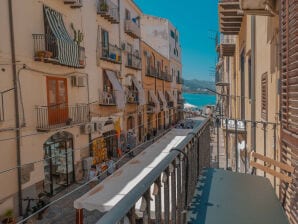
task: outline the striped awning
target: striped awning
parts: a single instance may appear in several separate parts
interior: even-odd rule
[[[65,65],[75,67],[81,67],[80,63],[79,62],[79,47],[78,45],[72,38],[68,33],[66,29],[63,21],[62,14],[44,5],[44,9],[45,17],[53,34],[57,44],[57,53],[59,63]]]
[[[163,93],[161,90],[158,90],[158,93],[163,105],[163,110],[166,111],[168,109],[167,104],[167,102]]]
[[[155,111],[153,112],[158,113],[160,112],[160,103],[158,99],[153,90],[149,90],[149,94],[151,98],[155,105]]]
[[[145,93],[143,88],[141,84],[136,78],[136,77],[133,76],[132,79],[133,82],[138,91],[138,95],[139,103],[140,105],[144,105],[146,104]]]
[[[116,73],[114,71],[106,70],[105,69],[106,74],[112,85],[115,92],[116,104],[118,109],[123,109],[125,108],[125,104],[126,100],[125,97],[125,93],[122,87],[122,86],[116,76]]]

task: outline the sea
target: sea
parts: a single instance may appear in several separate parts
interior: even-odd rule
[[[185,99],[185,103],[195,106],[201,109],[203,109],[204,106],[209,105],[215,105],[216,103],[216,95],[204,94],[199,94],[187,93],[183,93],[183,98]]]

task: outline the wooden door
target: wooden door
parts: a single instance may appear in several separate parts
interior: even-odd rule
[[[67,79],[63,78],[47,77],[47,87],[48,109],[48,119],[49,125],[54,125],[64,123],[67,121],[68,117],[68,106],[67,85]]]

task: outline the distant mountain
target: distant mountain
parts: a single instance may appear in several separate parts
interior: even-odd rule
[[[183,90],[185,92],[191,92],[204,93],[208,93],[213,94],[209,92],[205,89],[207,88],[215,91],[215,82],[209,81],[199,80],[195,79],[189,80],[184,79]]]

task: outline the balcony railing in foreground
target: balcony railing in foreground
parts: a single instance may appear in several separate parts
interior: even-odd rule
[[[42,131],[47,131],[53,129],[70,126],[76,124],[80,124],[87,123],[89,120],[89,106],[85,104],[71,106],[62,104],[61,105],[47,106],[37,106],[36,108],[37,122],[37,130]]]
[[[135,186],[126,193],[121,198],[97,223],[99,224],[116,223],[125,219],[129,219],[131,223],[136,223],[137,218],[140,223],[185,223],[185,212],[194,192],[199,174],[204,167],[210,167],[210,120],[206,119],[193,129],[184,130],[179,128],[182,132],[177,131],[178,135],[181,135],[183,131],[185,136],[174,136],[178,143],[177,147],[171,148],[171,145],[174,145],[171,139],[166,148],[160,153],[164,155],[157,164],[154,160],[154,166],[149,165],[143,170],[151,170],[136,183],[130,183]],[[83,208],[77,209],[77,224],[83,223]],[[84,204],[85,196],[78,200],[74,204],[80,207]],[[95,193],[103,190],[99,188],[101,190],[94,189],[89,192],[92,197],[96,197]],[[121,174],[121,169],[119,174],[115,173],[116,177]],[[175,135],[175,130],[171,135]],[[179,137],[182,140],[178,141]],[[136,211],[135,207],[139,208]],[[169,141],[164,139],[163,141]]]

